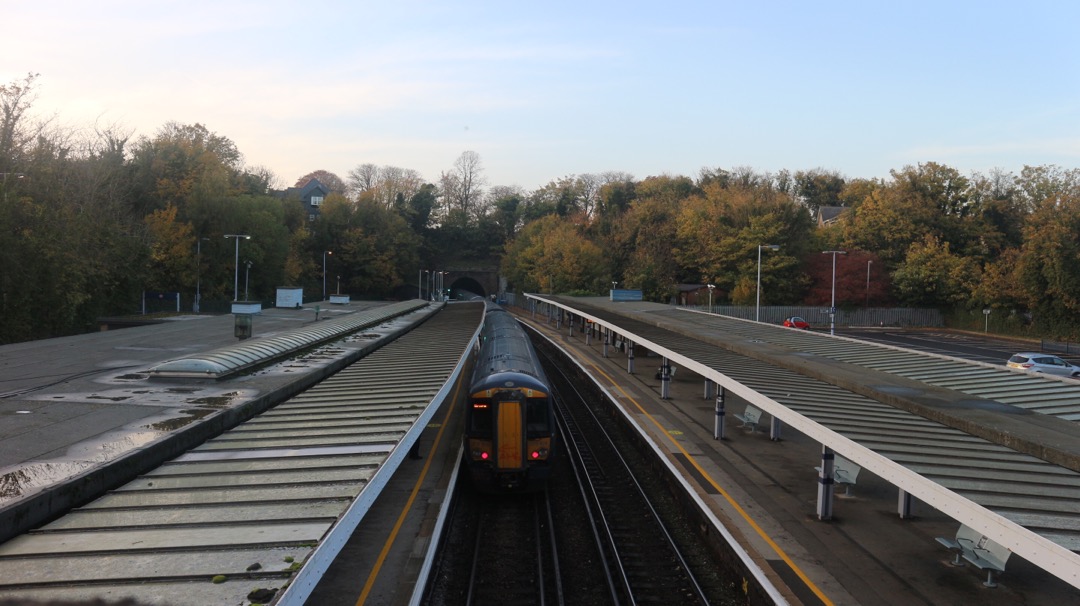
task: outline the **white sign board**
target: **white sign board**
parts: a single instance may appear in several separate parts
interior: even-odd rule
[[[301,307],[303,302],[303,289],[299,287],[278,287],[277,292],[276,307],[281,308],[294,308]]]

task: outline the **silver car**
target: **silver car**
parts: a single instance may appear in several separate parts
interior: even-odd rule
[[[1013,355],[1007,362],[1008,367],[1035,373],[1041,373],[1074,377],[1080,377],[1080,368],[1056,356],[1046,354],[1025,352]]]

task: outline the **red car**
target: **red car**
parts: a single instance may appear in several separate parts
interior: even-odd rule
[[[800,317],[789,317],[783,321],[783,326],[788,327],[802,329],[809,329],[810,325],[807,321]]]

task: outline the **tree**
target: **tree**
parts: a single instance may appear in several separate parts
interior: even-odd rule
[[[824,206],[842,206],[841,197],[846,184],[844,178],[836,172],[827,171],[823,169],[814,169],[809,171],[797,171],[794,176],[795,193],[803,204],[808,208],[813,216],[817,216],[818,210]]]
[[[762,300],[771,302],[794,301],[800,297],[808,282],[798,267],[811,227],[808,210],[774,188],[769,179],[743,179],[742,183],[711,180],[703,187],[701,195],[693,195],[683,203],[676,218],[676,239],[674,254],[681,269],[679,274],[686,280],[713,283],[723,292],[729,293],[736,302],[743,293],[748,279],[753,287],[753,300],[757,300],[757,246],[772,244],[780,245],[780,250],[766,252],[761,256]]]
[[[177,222],[177,208],[169,203],[165,208],[153,212],[146,219],[150,240],[150,255],[152,279],[146,286],[150,289],[160,291],[176,291],[195,281],[194,268],[195,237],[191,224]]]
[[[928,235],[912,245],[903,262],[893,274],[894,285],[902,304],[915,307],[949,307],[970,302],[970,295],[979,279],[978,265],[970,259],[953,254],[949,244],[932,235]]]
[[[378,166],[372,163],[364,163],[350,170],[347,176],[348,180],[347,188],[347,192],[350,197],[354,199],[364,192],[373,189],[376,185],[379,179],[380,170]]]
[[[363,194],[369,194],[371,198],[389,208],[393,208],[397,204],[399,199],[406,201],[417,193],[424,184],[422,176],[415,170],[392,166],[378,166],[369,163],[357,166],[349,172],[347,188],[348,195],[353,199],[357,199]]]
[[[1072,169],[1064,169],[1056,165],[1032,166],[1025,166],[1017,180],[1018,196],[1020,201],[1027,212],[1033,212],[1048,200],[1055,200],[1061,197],[1075,197],[1080,195],[1080,168]]]
[[[622,214],[629,209],[631,203],[636,197],[636,184],[631,177],[624,181],[616,180],[606,182],[599,191],[597,206],[593,215],[591,226],[593,233],[602,237],[610,236]]]
[[[1024,230],[1024,243],[1017,258],[1015,278],[1019,284],[1025,304],[1032,314],[1037,327],[1043,330],[1069,336],[1076,335],[1075,318],[1080,309],[1080,273],[1076,268],[1080,253],[1080,197],[1063,193],[1045,199],[1032,214]]]
[[[242,157],[232,140],[211,132],[202,124],[186,125],[169,122],[152,138],[141,137],[132,147],[133,187],[132,212],[143,216],[171,204],[178,206],[181,217],[185,217],[186,205],[194,200],[239,194],[244,189],[240,170]]]
[[[659,197],[649,197],[636,200],[616,227],[612,240],[614,248],[609,250],[612,260],[612,278],[628,287],[641,289],[649,300],[666,302],[672,294],[677,280],[678,266],[674,258],[672,246],[676,237],[674,217],[679,207]]]
[[[437,192],[434,184],[423,184],[407,201],[404,209],[399,211],[415,234],[423,236],[429,228],[433,212],[437,205]]]
[[[934,229],[937,217],[937,210],[926,204],[924,200],[905,196],[894,187],[885,187],[874,190],[854,211],[844,225],[844,248],[874,251],[889,272],[895,269],[903,260],[911,243],[922,240],[925,235],[937,235]]]
[[[482,213],[480,206],[486,181],[482,174],[483,170],[479,154],[474,151],[465,151],[455,160],[453,169],[447,173],[442,173],[440,180],[441,192],[444,201],[446,214],[456,210],[467,220],[477,217]]]
[[[0,86],[0,173],[16,172],[14,168],[26,152],[28,146],[36,137],[40,129],[30,128],[25,121],[25,113],[31,107],[34,100],[34,82],[40,74],[30,73],[21,81]]]
[[[605,290],[611,276],[603,251],[585,236],[580,225],[554,215],[548,215],[525,226],[519,235],[507,247],[507,253],[503,258],[502,271],[512,286],[521,290],[563,293],[570,292],[600,293]]]
[[[500,239],[503,243],[513,240],[517,233],[521,221],[524,198],[521,192],[510,189],[506,189],[491,202],[492,211],[490,215],[498,230]]]

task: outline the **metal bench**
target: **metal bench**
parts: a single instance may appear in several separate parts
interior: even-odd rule
[[[741,422],[740,428],[749,427],[752,433],[756,431],[756,426],[760,419],[762,411],[753,406],[747,405],[743,413],[735,413],[733,416]]]
[[[845,485],[845,492],[844,496],[851,496],[851,486],[855,485],[858,476],[862,467],[839,455],[834,455],[833,472],[834,483]],[[814,469],[820,473],[821,467],[819,466]]]
[[[994,581],[994,573],[1004,572],[1006,562],[1011,554],[1009,549],[995,542],[974,529],[961,525],[957,532],[955,540],[942,537],[935,538],[938,542],[955,552],[955,559],[950,563],[955,566],[963,566],[962,558],[973,564],[980,569],[987,571],[987,580],[982,584],[991,588],[998,586]]]

